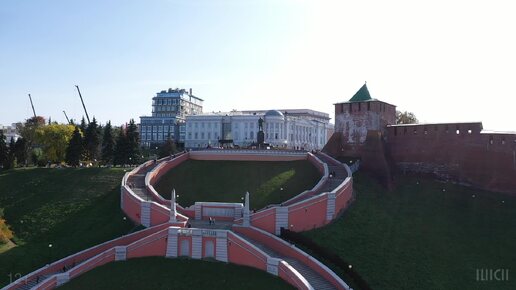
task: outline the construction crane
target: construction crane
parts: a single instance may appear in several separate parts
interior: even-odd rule
[[[63,109],[63,112],[65,116],[65,117],[67,120],[68,124],[72,124],[71,123],[65,111]]]
[[[28,94],[30,101],[34,116],[36,119],[36,113],[34,108],[33,103],[31,96],[31,94]]]
[[[82,103],[82,105],[84,109],[88,123],[89,125],[90,121],[85,105],[78,85],[75,85],[75,87],[76,87]]]

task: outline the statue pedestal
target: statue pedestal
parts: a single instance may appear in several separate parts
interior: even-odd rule
[[[264,145],[265,135],[263,131],[259,131],[257,134],[257,142],[259,147],[262,147],[263,143]]]

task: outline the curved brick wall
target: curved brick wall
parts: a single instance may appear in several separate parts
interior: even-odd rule
[[[35,282],[37,276],[51,276],[39,283],[36,289],[52,289],[96,267],[115,261],[121,261],[132,258],[151,256],[176,257],[185,255],[195,259],[213,257],[220,261],[227,262],[254,267],[278,276],[298,289],[313,289],[303,275],[285,261],[270,256],[242,237],[238,233],[243,233],[279,252],[299,260],[332,284],[338,289],[350,289],[347,285],[329,269],[314,258],[271,234],[278,232],[281,225],[288,225],[292,230],[301,231],[323,226],[336,217],[338,213],[347,207],[352,197],[352,180],[349,176],[338,186],[330,192],[318,193],[328,179],[328,166],[312,154],[287,154],[283,156],[279,154],[263,156],[255,154],[229,154],[231,160],[274,161],[284,161],[308,159],[321,173],[322,179],[312,190],[306,191],[286,202],[284,206],[274,206],[252,214],[250,218],[252,227],[234,226],[232,230],[184,229],[189,216],[195,216],[195,210],[177,207],[188,216],[179,215],[177,223],[172,224],[168,223],[170,214],[170,201],[165,200],[155,192],[152,186],[165,172],[172,169],[189,158],[195,158],[205,160],[229,160],[226,152],[216,154],[212,152],[189,152],[170,161],[168,157],[160,160],[158,166],[152,161],[146,162],[125,175],[122,181],[121,192],[121,207],[132,221],[152,227],[141,231],[110,241],[55,262],[24,277],[7,286],[3,289],[14,289]],[[135,174],[149,169],[155,166],[145,177],[145,187],[150,194],[143,198],[135,193],[127,181]],[[65,266],[69,269],[62,274],[61,269]],[[331,159],[327,159],[335,165],[340,163]],[[212,248],[211,252],[207,251],[209,244]],[[344,166],[350,177],[349,168]],[[234,222],[240,224],[241,219]]]

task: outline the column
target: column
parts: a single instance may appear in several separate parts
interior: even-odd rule
[[[249,192],[246,192],[245,199],[244,211],[243,216],[243,226],[248,227],[250,226],[250,211]]]
[[[175,189],[173,189],[171,195],[171,204],[170,217],[169,221],[170,223],[174,223],[177,222],[177,218],[176,199],[176,194]]]

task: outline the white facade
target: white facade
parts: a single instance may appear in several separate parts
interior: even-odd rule
[[[265,142],[275,147],[294,149],[303,149],[307,150],[322,149],[328,139],[327,132],[330,127],[328,114],[325,118],[320,118],[320,114],[326,114],[317,111],[317,117],[309,114],[303,115],[289,115],[287,110],[285,115],[279,111],[273,110],[267,111],[246,111],[242,112],[236,111],[225,113],[212,113],[188,116],[186,118],[186,127],[185,148],[204,148],[208,146],[216,147],[220,146],[221,141],[242,147],[247,147],[257,143],[258,126],[260,117],[264,120],[263,127],[263,131],[265,135]]]
[[[10,126],[2,126],[4,125],[0,124],[0,129],[3,133],[3,135],[7,138],[5,139],[6,143],[9,143],[11,139],[12,138],[16,143],[17,139],[21,136],[18,133],[17,129],[17,125],[18,124],[14,123]]]

